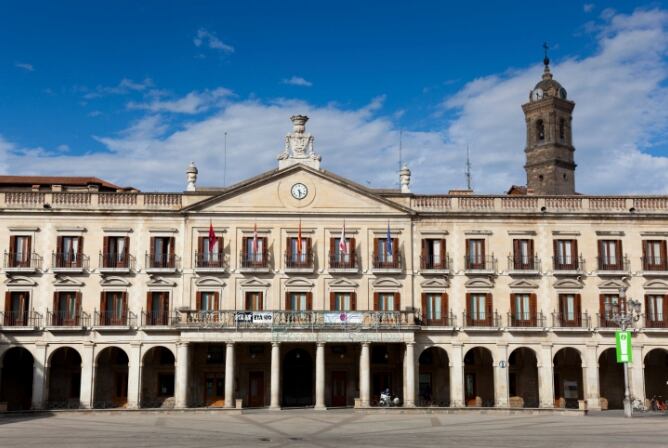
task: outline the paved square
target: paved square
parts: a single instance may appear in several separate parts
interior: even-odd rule
[[[357,413],[351,410],[316,412],[309,409],[277,412],[259,411],[241,414],[223,413],[190,413],[176,414],[132,412],[62,413],[0,418],[0,444],[3,448],[16,447],[190,447],[309,447],[335,447],[354,446],[377,447],[538,447],[593,447],[668,446],[668,418],[661,416],[644,416],[628,421],[618,414],[601,414],[584,417],[562,416],[511,416],[468,414],[451,415],[441,414]]]

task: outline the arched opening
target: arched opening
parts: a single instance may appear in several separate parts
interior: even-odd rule
[[[602,352],[599,358],[599,380],[601,409],[623,409],[624,389],[624,377],[623,364],[617,362],[615,348],[608,348]]]
[[[312,356],[305,350],[301,348],[296,348],[287,352],[283,359],[283,366],[282,370],[283,380],[283,385],[282,406],[289,407],[301,407],[313,405],[313,372],[314,366]]]
[[[389,389],[392,396],[398,396],[403,403],[405,393],[403,379],[404,360],[405,352],[404,344],[372,344],[370,353],[371,395],[370,400],[372,405],[378,405],[380,397],[381,391]]]
[[[524,407],[535,408],[539,407],[539,394],[538,373],[537,360],[534,350],[524,347],[513,350],[508,360],[508,364],[510,407]]]
[[[650,399],[655,396],[660,397],[664,400],[668,399],[668,350],[662,349],[653,349],[646,354],[644,361],[645,391],[645,397]]]
[[[465,380],[465,398],[467,406],[480,407],[494,407],[494,387],[493,358],[489,349],[482,347],[474,347],[467,352],[464,358]]]
[[[51,408],[78,408],[80,404],[81,374],[81,365],[82,361],[78,351],[70,347],[61,347],[54,351],[50,357],[48,381],[48,398],[47,405]]]
[[[449,359],[447,353],[444,349],[437,347],[431,347],[426,349],[420,354],[419,361],[419,383],[418,406],[441,406],[445,407],[450,405],[450,388]]]
[[[141,407],[174,407],[175,373],[175,357],[171,350],[164,347],[154,347],[147,351],[143,358],[142,376]]]
[[[97,364],[95,372],[94,407],[99,408],[109,408],[126,407],[128,396],[127,392],[128,382],[128,356],[122,349],[115,347],[108,347],[101,351],[97,357]]]
[[[555,401],[555,407],[562,408],[579,408],[578,400],[583,400],[583,394],[582,365],[580,353],[574,348],[567,347],[559,350],[554,357],[554,379]]]
[[[5,352],[2,361],[0,391],[0,401],[7,403],[7,411],[27,410],[31,408],[32,396],[33,370],[34,359],[31,353],[26,349],[22,347],[13,347]]]
[[[537,140],[539,141],[543,141],[545,137],[544,123],[542,119],[540,119],[536,121],[536,132]]]
[[[565,122],[564,118],[560,118],[559,121],[559,135],[561,140],[563,141],[565,138]]]

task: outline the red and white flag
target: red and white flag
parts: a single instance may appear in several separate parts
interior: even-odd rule
[[[208,245],[209,253],[213,253],[217,243],[217,239],[215,233],[212,223],[210,219],[210,224],[208,236]]]
[[[257,225],[255,222],[254,227],[254,231],[252,245],[252,250],[253,254],[257,254],[258,252],[258,240],[257,229]]]
[[[345,219],[344,221],[339,243],[339,249],[340,253],[344,254],[348,254],[348,249],[346,240],[345,235]]]
[[[297,253],[299,257],[301,257],[302,251],[302,235],[301,222],[301,218],[299,221],[298,233],[297,242]]]

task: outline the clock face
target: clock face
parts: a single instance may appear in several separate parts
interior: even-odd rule
[[[537,88],[533,90],[531,94],[531,97],[533,101],[537,101],[543,99],[544,93],[541,88]]]
[[[297,183],[292,186],[291,191],[292,196],[296,199],[301,200],[305,198],[307,196],[308,192],[308,188],[302,183]]]

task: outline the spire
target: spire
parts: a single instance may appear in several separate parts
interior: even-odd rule
[[[546,41],[543,45],[544,53],[544,60],[543,58],[544,70],[543,79],[552,79],[552,75],[550,71],[550,66],[549,68],[550,60],[548,54],[549,47]]]

